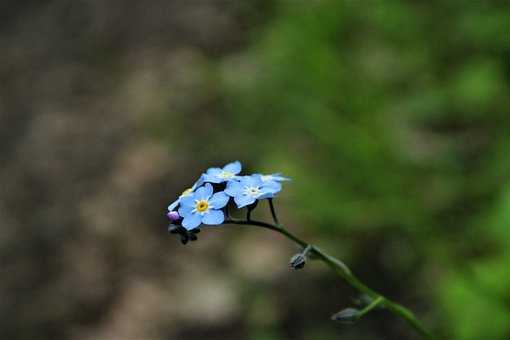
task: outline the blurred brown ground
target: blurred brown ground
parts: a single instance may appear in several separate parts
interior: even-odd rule
[[[251,327],[272,328],[272,322],[283,324],[284,334],[294,339],[307,337],[297,325],[300,318],[306,318],[309,306],[298,300],[313,274],[304,275],[297,285],[285,265],[293,248],[283,241],[257,231],[234,232],[222,230],[204,235],[191,247],[183,247],[166,233],[165,209],[167,204],[212,160],[223,161],[225,156],[200,158],[189,148],[168,147],[147,133],[146,124],[162,114],[182,113],[179,119],[203,118],[207,128],[213,128],[215,99],[204,65],[208,59],[218,58],[244,45],[249,27],[264,19],[271,9],[262,2],[251,2],[242,6],[226,1],[56,1],[3,1],[0,5],[0,156],[3,164],[0,170],[0,339],[98,340],[115,339],[247,339]],[[334,284],[327,280],[321,285],[333,295],[318,297],[315,319],[327,320],[328,314],[341,305]],[[179,134],[176,126],[163,127],[169,137]]]

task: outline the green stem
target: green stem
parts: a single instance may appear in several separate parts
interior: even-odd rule
[[[380,295],[378,298],[374,300],[367,306],[360,311],[357,315],[357,317],[358,319],[362,317],[378,306],[382,304],[384,301],[384,300]]]
[[[367,295],[375,301],[377,301],[377,305],[381,305],[396,315],[400,316],[424,338],[431,339],[436,339],[422,324],[409,309],[387,298],[381,294],[373,290],[360,281],[343,262],[321,250],[320,248],[308,243],[296,236],[286,229],[280,224],[276,225],[260,221],[250,220],[242,220],[227,219],[223,224],[251,225],[268,229],[278,232],[302,247],[305,248],[309,247],[309,251],[315,254],[317,258],[325,263],[352,287],[361,293]]]

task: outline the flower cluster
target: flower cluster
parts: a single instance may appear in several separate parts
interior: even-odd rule
[[[168,207],[167,215],[170,220],[169,232],[180,234],[183,244],[195,239],[201,225],[221,225],[228,217],[228,203],[233,201],[238,209],[247,207],[250,211],[259,200],[273,198],[282,188],[281,182],[290,180],[280,174],[265,175],[255,174],[244,176],[240,175],[242,168],[240,161],[236,161],[226,165],[222,168],[211,168],[204,172],[192,187],[186,190],[172,203]]]

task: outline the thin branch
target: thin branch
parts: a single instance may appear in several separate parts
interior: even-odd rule
[[[363,315],[367,313],[381,303],[391,312],[401,317],[420,334],[425,338],[430,339],[436,339],[421,323],[410,310],[399,304],[387,298],[381,294],[373,290],[360,281],[343,262],[301,239],[286,229],[280,224],[272,224],[260,221],[250,220],[242,220],[226,219],[223,224],[249,225],[263,228],[275,231],[283,235],[297,244],[315,254],[317,258],[321,260],[332,269],[352,287],[361,293],[365,294],[372,298],[373,302],[366,308],[371,307],[361,315]],[[274,208],[270,200],[270,207]],[[374,306],[371,305],[377,302]]]
[[[271,198],[269,198],[268,201],[272,217],[276,225],[278,225],[280,224],[278,220],[278,219],[273,203],[273,199]]]
[[[313,246],[309,244],[310,245],[307,245],[304,249],[303,248],[302,255],[306,257],[308,254],[313,248]]]
[[[226,219],[230,219],[230,212],[228,204],[226,205],[225,205],[224,209],[225,217]]]
[[[357,317],[358,319],[362,317],[378,306],[384,303],[384,298],[381,296],[378,297],[378,298],[374,300],[367,306],[360,311],[357,315]]]

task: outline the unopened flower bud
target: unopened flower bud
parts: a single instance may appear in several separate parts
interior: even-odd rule
[[[306,262],[306,256],[302,253],[298,253],[293,256],[290,261],[289,266],[294,269],[297,270],[301,269],[305,266]]]
[[[353,323],[358,320],[359,310],[354,308],[346,308],[335,314],[330,317],[334,321],[338,321],[342,323]]]
[[[171,222],[174,222],[180,219],[180,217],[177,211],[171,211],[167,213],[167,217],[169,218]]]

